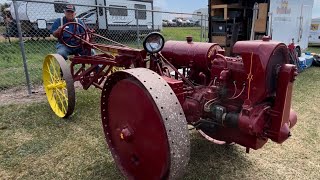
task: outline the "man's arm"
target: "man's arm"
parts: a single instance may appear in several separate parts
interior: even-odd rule
[[[53,32],[53,36],[57,38],[58,38],[62,31],[62,26],[60,26],[57,30]]]
[[[60,18],[56,19],[52,26],[51,31],[54,37],[58,38],[62,30],[62,27],[60,22]]]

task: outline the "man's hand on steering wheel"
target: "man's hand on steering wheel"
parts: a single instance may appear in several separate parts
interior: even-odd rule
[[[59,26],[57,30],[53,32],[53,36],[57,38],[59,38],[61,35],[63,26],[60,26],[60,28]]]
[[[83,41],[87,41],[89,37],[88,32],[85,27],[81,24],[76,22],[70,22],[68,23],[67,23],[61,27],[58,28],[57,31],[58,38],[62,43],[71,48],[75,48],[80,47]],[[66,30],[66,27],[72,25],[73,25],[73,32]],[[68,34],[71,36],[66,39],[63,38],[64,33]],[[70,43],[73,42],[74,44]],[[79,26],[79,30],[78,28]]]

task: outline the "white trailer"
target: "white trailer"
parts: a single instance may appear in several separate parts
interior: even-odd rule
[[[308,46],[309,37],[311,21],[312,17],[312,12],[314,1],[314,0],[270,0],[269,20],[269,24],[268,31],[269,35],[271,35],[273,40],[281,41],[287,44],[291,43],[293,38],[295,43],[295,44],[299,45],[301,49],[306,49]]]
[[[320,18],[316,18],[312,19],[311,27],[310,29],[309,44],[312,45],[320,45]]]
[[[59,18],[64,16],[63,11],[64,4],[75,4],[77,17],[82,19],[89,26],[99,32],[103,32],[107,34],[114,34],[135,33],[138,28],[142,34],[153,31],[160,31],[162,27],[162,22],[159,17],[160,13],[155,13],[150,10],[154,10],[153,4],[153,0],[120,0],[116,1],[102,0],[42,0],[42,2],[25,2],[17,1],[19,17],[22,23],[22,27],[25,32],[29,32],[31,34],[38,34],[34,31],[43,30],[47,31],[46,35],[47,35],[55,19]],[[10,9],[13,19],[16,19],[13,5],[12,3]],[[143,9],[136,12],[134,9]],[[93,7],[97,5],[102,7]],[[45,1],[49,3],[42,3]],[[139,26],[136,26],[138,22]],[[108,8],[101,8],[106,7]]]
[[[308,45],[310,28],[312,16],[312,9],[314,4],[314,0],[248,0],[244,1],[238,0],[209,0],[209,13],[209,27],[211,31],[209,31],[209,42],[213,42],[215,40],[221,40],[221,38],[216,38],[217,34],[230,33],[227,37],[232,37],[238,40],[252,40],[261,39],[263,35],[267,35],[271,36],[273,40],[280,41],[288,45],[294,40],[294,42],[299,50],[307,49]],[[236,23],[239,25],[240,29],[235,33],[231,33],[230,32]],[[231,36],[234,34],[239,34],[239,36]],[[225,44],[228,39],[223,39]],[[258,3],[258,7],[253,6]],[[231,45],[225,47],[231,47]]]

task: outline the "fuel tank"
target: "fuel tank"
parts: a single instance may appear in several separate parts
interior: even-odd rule
[[[222,49],[219,45],[215,43],[211,43],[193,42],[192,37],[187,37],[187,41],[167,41],[164,46],[163,50],[161,51],[162,55],[166,58],[177,68],[187,67],[191,67],[195,69],[196,70],[207,70],[211,68],[211,62],[215,57],[216,52],[221,49]]]

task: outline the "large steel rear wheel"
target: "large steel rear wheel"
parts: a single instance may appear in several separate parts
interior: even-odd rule
[[[43,65],[43,83],[47,98],[51,108],[58,117],[65,118],[69,117],[73,113],[75,105],[75,95],[74,82],[68,65],[62,56],[58,54],[50,54],[45,57]]]
[[[187,124],[183,110],[177,98],[172,90],[166,82],[157,74],[147,69],[140,68],[125,70],[116,72],[110,75],[105,83],[101,99],[101,104],[102,120],[105,136],[110,150],[118,167],[125,176],[129,179],[146,179],[150,180],[157,179],[176,179],[182,176],[185,170],[189,160],[190,146],[189,134]]]

